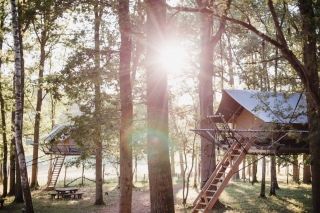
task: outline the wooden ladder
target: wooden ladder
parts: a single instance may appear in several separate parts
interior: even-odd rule
[[[235,141],[230,147],[221,161],[217,165],[215,170],[202,188],[200,193],[193,203],[195,207],[192,212],[194,213],[201,212],[208,213],[212,208],[218,199],[220,195],[228,183],[232,176],[236,171],[235,171],[238,167],[246,155],[248,151],[252,145],[256,137],[253,137],[249,140],[242,137],[239,141]],[[224,178],[223,177],[224,174],[226,174]]]
[[[65,155],[56,155],[53,165],[53,167],[49,174],[48,182],[47,185],[47,189],[49,189],[50,190],[55,188],[59,175],[63,165],[64,161],[66,157]]]

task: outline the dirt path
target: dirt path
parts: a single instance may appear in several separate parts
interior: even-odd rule
[[[149,190],[143,191],[135,190],[134,192],[133,190],[132,203],[132,213],[150,213],[150,201]],[[108,206],[103,210],[98,212],[101,213],[115,213],[119,212],[119,200],[117,200],[110,204],[109,202]],[[182,197],[182,186],[180,185],[175,185],[173,189],[174,194],[175,198],[175,203],[181,203]],[[194,190],[192,190],[189,196],[188,200],[193,200],[195,195],[196,195]]]

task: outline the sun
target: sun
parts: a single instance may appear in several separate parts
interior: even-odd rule
[[[181,46],[173,44],[168,45],[164,46],[161,52],[161,63],[168,72],[169,73],[178,73],[183,71],[187,65],[187,51]]]

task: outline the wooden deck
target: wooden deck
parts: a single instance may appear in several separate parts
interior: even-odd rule
[[[234,141],[237,140],[239,141],[241,137],[247,138],[256,137],[256,139],[251,147],[248,151],[248,154],[265,154],[269,155],[280,154],[297,154],[304,153],[309,154],[310,151],[309,144],[306,140],[307,134],[308,136],[308,131],[282,130],[283,131],[276,130],[272,131],[260,130],[247,130],[225,129],[195,129],[191,130],[222,148],[227,150]],[[291,134],[300,135],[300,140],[298,140],[289,136]]]

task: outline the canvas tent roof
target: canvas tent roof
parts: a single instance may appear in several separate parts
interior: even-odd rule
[[[51,132],[47,135],[42,138],[42,141],[49,141],[55,138],[57,135],[61,133],[61,131],[67,127],[71,126],[70,125],[64,124],[57,124],[59,125],[55,125]]]
[[[222,90],[222,99],[216,114],[220,113],[225,116],[226,121],[230,120],[233,115],[243,107],[244,108],[262,120],[267,123],[281,123],[304,124],[308,122],[306,113],[307,109],[306,104],[306,99],[304,94],[298,94],[300,93],[293,94],[281,93],[267,92],[263,92],[255,90]]]

